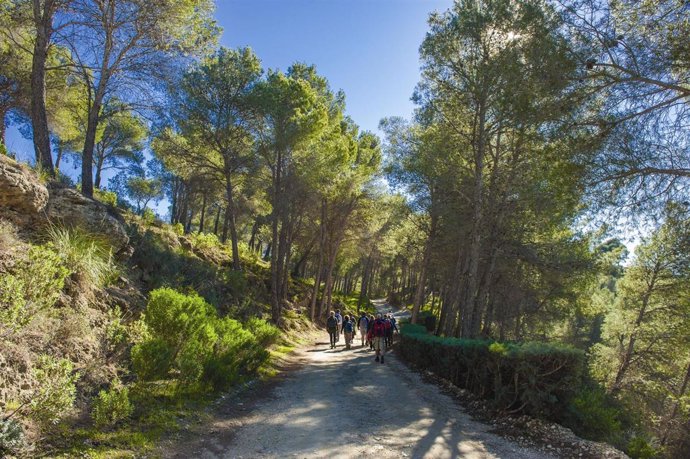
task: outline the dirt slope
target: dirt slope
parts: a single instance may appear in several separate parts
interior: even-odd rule
[[[441,393],[437,387],[423,382],[417,374],[410,371],[391,354],[387,355],[385,364],[375,363],[373,354],[359,347],[344,351],[342,339],[337,349],[331,351],[326,341],[300,351],[301,369],[291,372],[264,397],[251,404],[232,402],[236,406],[226,409],[227,419],[219,419],[207,434],[184,442],[165,456],[177,457],[226,458],[267,458],[271,457],[338,458],[354,457],[363,458],[447,458],[454,457],[477,458],[541,458],[550,457],[539,451],[527,449],[489,432],[490,427],[472,420],[451,398]]]

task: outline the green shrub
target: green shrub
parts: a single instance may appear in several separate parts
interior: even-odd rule
[[[110,245],[102,238],[77,228],[66,228],[53,225],[48,229],[48,236],[51,245],[64,261],[64,263],[71,273],[77,277],[83,287],[100,288],[113,281],[119,273],[113,259]]]
[[[626,449],[627,454],[633,459],[650,459],[658,456],[658,452],[648,441],[643,438],[639,437],[635,437],[630,440]]]
[[[135,372],[142,380],[155,380],[175,377],[187,384],[198,382],[206,383],[215,389],[227,387],[246,375],[256,371],[269,357],[266,347],[275,341],[279,330],[259,319],[252,319],[245,326],[230,317],[219,318],[216,309],[195,293],[185,294],[166,288],[160,288],[151,293],[144,319],[149,337],[132,349],[132,361]]]
[[[120,422],[129,418],[133,412],[134,408],[129,398],[129,391],[127,387],[114,387],[109,390],[101,390],[93,405],[92,416],[96,425],[100,427],[105,426],[112,426]]]
[[[180,223],[179,222],[172,225],[172,229],[175,234],[179,236],[183,236],[185,232],[184,230],[184,226]]]
[[[495,408],[512,412],[539,415],[558,421],[580,386],[585,355],[580,351],[569,347],[534,343],[517,344],[454,338],[443,338],[428,334],[424,326],[407,324],[402,327],[401,354],[405,359],[455,384],[491,401]]]
[[[79,376],[73,372],[73,365],[69,360],[56,358],[48,355],[41,355],[33,371],[38,387],[37,391],[34,395],[30,404],[31,410],[31,417],[36,421],[44,425],[55,424],[69,412],[74,405],[76,390],[75,384]]]
[[[245,327],[253,334],[258,345],[263,347],[267,347],[272,344],[278,339],[280,332],[278,328],[262,319],[256,318],[251,318],[246,322]]]
[[[148,381],[158,380],[166,378],[172,367],[173,355],[172,349],[162,339],[148,339],[136,345],[132,348],[131,355],[133,369],[139,378]]]
[[[25,444],[25,435],[21,424],[17,421],[13,419],[6,419],[0,418],[0,456],[4,457],[5,454],[9,455],[17,453]]]
[[[215,234],[211,233],[194,233],[189,236],[194,247],[201,250],[207,250],[218,249],[223,247],[221,243]]]
[[[151,209],[147,207],[143,211],[141,215],[143,222],[147,225],[151,225],[155,222],[157,217],[156,216],[155,212]]]
[[[576,434],[593,440],[617,443],[617,439],[622,433],[621,422],[619,418],[620,409],[615,406],[615,401],[600,387],[584,387],[572,400],[568,408],[565,424],[572,429]]]
[[[116,192],[94,188],[94,198],[103,203],[110,206],[115,207],[117,206],[118,196]]]
[[[36,314],[53,306],[58,299],[64,287],[65,280],[69,272],[65,267],[62,260],[53,250],[45,246],[31,246],[25,259],[20,260],[12,269],[10,273],[0,274],[0,324],[12,329],[18,329],[28,324]]]

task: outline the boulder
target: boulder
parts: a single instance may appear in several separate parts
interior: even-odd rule
[[[49,189],[50,198],[46,207],[46,215],[51,222],[58,223],[67,226],[79,226],[91,232],[103,234],[109,238],[116,253],[123,252],[128,246],[129,238],[120,217],[115,211],[111,211],[106,205],[84,196],[77,191],[57,183],[50,183]]]
[[[29,168],[4,155],[0,155],[0,217],[10,221],[20,226],[25,226],[33,223],[36,219],[41,217],[41,213],[45,208],[49,198],[49,193],[47,188],[40,180],[36,173]]]
[[[4,155],[0,155],[0,219],[8,220],[16,225],[20,231],[31,232],[51,222],[61,224],[70,227],[79,226],[91,232],[103,234],[109,238],[116,253],[122,254],[127,251],[129,239],[121,217],[116,211],[97,201],[85,197],[76,190],[56,182],[44,185],[36,174],[29,168]]]

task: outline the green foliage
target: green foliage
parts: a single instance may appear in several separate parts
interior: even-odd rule
[[[66,228],[53,225],[48,229],[48,236],[51,245],[60,256],[69,270],[80,283],[82,287],[97,288],[105,286],[114,280],[119,273],[112,256],[110,245],[101,237],[89,233],[79,228]]]
[[[189,236],[191,240],[194,247],[201,250],[206,250],[223,249],[224,247],[216,235],[212,233],[194,233]]]
[[[633,437],[629,442],[626,449],[627,454],[633,459],[650,459],[658,457],[658,451],[645,439],[641,437]]]
[[[164,379],[167,377],[172,365],[173,357],[172,351],[164,341],[159,339],[148,339],[136,345],[132,348],[131,355],[133,369],[140,379],[150,381]]]
[[[69,360],[56,358],[50,355],[41,355],[33,370],[34,376],[37,382],[37,392],[32,398],[30,405],[32,418],[43,425],[54,424],[67,415],[72,408],[76,397],[76,390],[75,383],[79,379],[79,375],[73,372],[73,364]]]
[[[21,423],[14,419],[6,419],[0,418],[0,455],[10,455],[19,451],[25,443],[25,435]]]
[[[173,225],[172,224],[172,229],[175,234],[179,236],[183,236],[184,234],[184,227],[181,223],[177,223]]]
[[[129,389],[126,387],[113,387],[108,390],[101,390],[93,405],[92,416],[97,426],[112,426],[127,419],[132,415],[134,408],[129,398]]]
[[[143,222],[147,225],[151,225],[155,222],[156,218],[156,216],[155,212],[151,209],[147,207],[142,211],[141,215]]]
[[[564,346],[540,343],[513,344],[478,340],[438,337],[427,333],[425,326],[406,324],[402,327],[401,355],[412,363],[480,396],[489,399],[496,409],[540,415],[553,420],[560,420],[565,409],[576,394],[580,386],[585,354],[578,350]]]
[[[94,191],[94,198],[103,203],[110,206],[115,207],[117,206],[118,196],[116,192],[112,191],[104,190],[95,188]]]
[[[620,416],[621,408],[610,395],[605,392],[600,386],[595,385],[591,387],[583,387],[571,401],[565,420],[565,425],[573,429],[575,433],[583,437],[597,441],[605,441],[617,444],[623,432]]]
[[[228,317],[219,318],[215,309],[196,293],[184,294],[167,288],[152,291],[143,321],[148,329],[148,337],[132,349],[133,368],[141,380],[154,380],[176,378],[185,384],[200,382],[217,389],[231,385],[244,375],[254,373],[270,356],[265,348],[274,342],[279,335],[276,328],[259,319],[251,319],[244,328],[240,322]]]
[[[53,306],[62,292],[69,271],[64,265],[61,257],[47,246],[30,246],[26,258],[19,260],[9,273],[0,274],[0,324],[13,329],[18,329],[28,324],[36,314]]]

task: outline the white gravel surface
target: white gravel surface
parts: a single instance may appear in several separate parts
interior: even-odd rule
[[[490,426],[472,420],[454,400],[441,392],[437,386],[425,382],[396,359],[392,354],[387,354],[385,364],[375,363],[373,353],[359,347],[344,351],[343,339],[333,351],[325,341],[300,351],[301,368],[292,372],[280,383],[256,402],[248,412],[231,420],[217,422],[212,431],[233,430],[232,435],[215,434],[186,444],[177,457],[230,458],[402,458],[554,458],[541,451],[528,449],[490,432]]]

